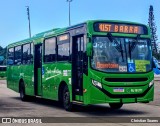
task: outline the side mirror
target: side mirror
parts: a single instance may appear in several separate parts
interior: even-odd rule
[[[87,44],[87,56],[92,56],[92,47],[93,47],[91,42],[90,42],[88,43]]]
[[[156,68],[155,62],[156,61],[152,60],[152,68]]]

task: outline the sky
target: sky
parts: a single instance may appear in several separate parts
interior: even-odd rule
[[[55,28],[62,28],[68,26],[68,5],[67,0],[0,0],[0,17],[1,15],[0,22],[0,46],[5,47],[9,44],[18,41],[25,39],[29,37],[28,26],[28,22],[26,6],[30,7],[31,30],[32,36],[38,33],[49,30]],[[87,20],[101,19],[110,20],[122,20],[148,24],[149,10],[150,5],[153,5],[155,21],[157,28],[158,41],[160,41],[160,0],[73,0],[71,3],[71,25],[77,24],[83,22]]]

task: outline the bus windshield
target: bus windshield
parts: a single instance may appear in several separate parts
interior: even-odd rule
[[[151,64],[152,63],[151,60],[152,60],[151,55],[151,48],[150,41],[147,39],[133,38],[115,37],[109,38],[111,37],[93,37],[93,55],[91,59],[91,64],[92,68],[100,71],[107,72],[127,72],[131,73],[140,72],[147,72],[151,70],[152,69]]]

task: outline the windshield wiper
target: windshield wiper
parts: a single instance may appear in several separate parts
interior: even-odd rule
[[[139,33],[136,38],[137,41],[136,42],[132,42],[132,45],[130,41],[129,42],[129,56],[131,61],[131,53],[135,48],[137,44],[140,37]]]
[[[123,63],[124,61],[124,56],[123,55],[122,44],[120,40],[120,45],[114,37],[113,37],[111,33],[108,33],[107,36],[110,41],[110,42],[114,42],[115,45],[116,43],[116,47],[115,47],[120,53],[121,51],[122,61]]]
[[[131,61],[131,45],[129,40],[129,57]]]

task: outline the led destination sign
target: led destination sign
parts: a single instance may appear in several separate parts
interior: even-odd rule
[[[97,32],[109,32],[120,33],[135,34],[147,34],[147,28],[145,26],[135,25],[126,24],[110,23],[95,23],[94,26],[94,30]]]
[[[65,35],[58,36],[58,41],[64,41],[69,39],[69,35],[67,34],[63,34]]]

